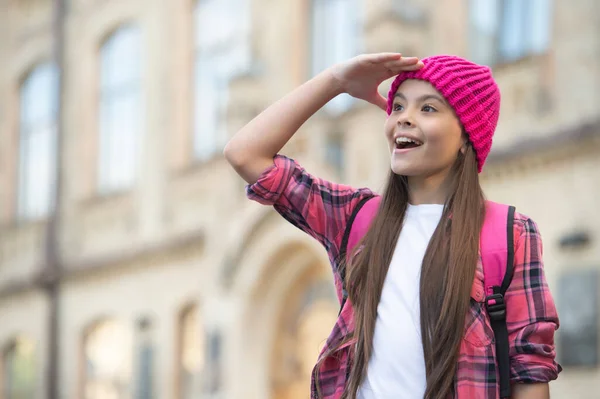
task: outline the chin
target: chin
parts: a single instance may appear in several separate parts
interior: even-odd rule
[[[391,169],[394,174],[399,175],[410,177],[414,176],[418,176],[424,173],[417,165],[412,164],[408,164],[401,162],[397,162],[391,161]]]

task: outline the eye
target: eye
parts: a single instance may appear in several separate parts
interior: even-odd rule
[[[401,104],[395,103],[393,106],[393,111],[400,111],[404,109],[404,108]]]
[[[427,104],[422,107],[422,111],[427,112],[437,112],[437,110],[432,106]]]

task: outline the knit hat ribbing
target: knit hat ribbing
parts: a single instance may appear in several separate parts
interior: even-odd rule
[[[443,95],[453,109],[469,137],[475,151],[478,164],[478,169],[480,173],[492,146],[492,138],[498,122],[500,107],[500,91],[493,78],[489,67],[477,64],[456,56],[444,55],[439,55],[426,58],[422,60],[424,67],[415,71],[403,72],[396,77],[391,86],[388,96],[387,113],[391,114],[394,96],[398,88],[405,80],[414,79],[427,81],[438,91]]]

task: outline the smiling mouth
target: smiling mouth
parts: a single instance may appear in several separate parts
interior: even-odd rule
[[[395,141],[395,148],[398,149],[409,149],[418,147],[422,145],[420,141],[404,137],[397,137]]]

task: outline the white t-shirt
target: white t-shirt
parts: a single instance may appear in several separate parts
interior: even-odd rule
[[[420,275],[423,258],[430,240],[440,220],[444,205],[432,204],[423,205],[408,205],[402,229],[385,279],[380,302],[377,309],[377,316],[374,334],[372,355],[368,365],[367,376],[358,391],[357,399],[408,399],[423,398],[426,385],[426,375],[420,325],[420,306],[419,297]]]

